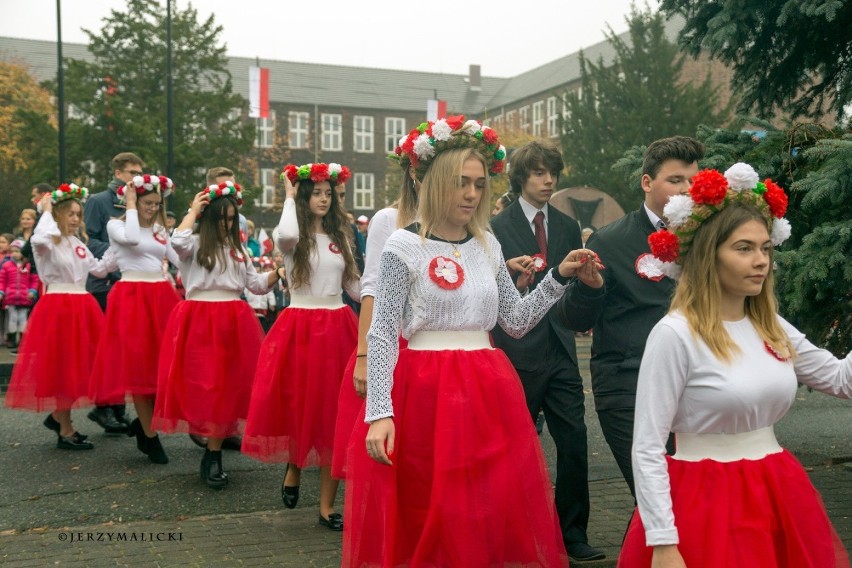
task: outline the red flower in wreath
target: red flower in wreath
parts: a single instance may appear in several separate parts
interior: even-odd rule
[[[460,287],[464,281],[464,272],[461,266],[453,260],[442,256],[439,256],[432,259],[429,266],[429,276],[432,281],[440,287],[447,290],[452,290]]]
[[[168,243],[167,239],[165,235],[158,231],[153,234],[153,238],[158,242],[164,245]]]
[[[724,175],[716,170],[706,169],[699,172],[693,177],[691,186],[689,191],[695,203],[700,204],[717,205],[723,201],[728,188],[727,180]]]
[[[339,246],[334,242],[330,242],[328,247],[331,252],[335,254],[341,254],[341,250]]]
[[[768,353],[769,353],[778,360],[782,362],[787,362],[789,359],[783,356],[771,345],[768,342],[764,341],[764,345]]]
[[[544,271],[547,267],[547,263],[545,257],[541,252],[536,254],[532,255],[534,269],[536,272],[540,272]]]
[[[784,190],[770,179],[766,178],[764,182],[766,189],[763,196],[768,205],[773,216],[777,218],[783,217],[786,212],[788,202],[788,198]]]
[[[662,229],[649,235],[648,240],[651,252],[654,256],[664,262],[673,262],[678,258],[679,250],[679,241],[677,236],[673,233],[664,229]]]
[[[235,249],[231,248],[230,251],[230,256],[235,260],[242,263],[245,259],[245,257],[242,253],[235,250]]]
[[[315,183],[329,180],[329,174],[328,165],[324,163],[316,163],[311,165],[310,172],[310,179]]]
[[[490,173],[498,174],[502,172],[504,168],[504,161],[500,160],[496,160],[490,169]]]
[[[86,258],[87,254],[87,250],[84,246],[79,245],[74,248],[75,253],[78,257],[82,259]]]
[[[449,127],[454,131],[460,129],[464,125],[466,120],[464,115],[457,115],[455,116],[450,116],[445,119]]]
[[[498,141],[498,135],[496,131],[490,128],[486,128],[488,129],[483,129],[483,141],[488,144],[496,144]]]

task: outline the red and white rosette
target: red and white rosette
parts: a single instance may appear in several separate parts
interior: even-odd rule
[[[85,259],[87,256],[87,249],[83,246],[79,245],[75,247],[74,251],[77,256],[82,259]]]
[[[328,247],[331,252],[335,254],[341,254],[341,250],[339,246],[334,242],[330,242]]]
[[[764,341],[764,345],[768,353],[778,360],[782,362],[787,362],[788,358],[784,356],[780,353],[771,345],[768,342]]]
[[[232,258],[238,262],[242,263],[245,261],[245,257],[243,253],[239,252],[232,248],[230,250],[230,254],[231,258]]]
[[[542,253],[532,254],[533,264],[534,269],[537,273],[546,270],[547,266],[548,266],[544,256]]]
[[[154,233],[153,231],[153,236],[154,240],[161,244],[165,245],[169,242],[165,234],[160,231],[155,231]]]
[[[650,253],[643,253],[635,260],[635,271],[641,277],[656,282],[661,281],[664,277],[668,277],[677,280],[681,272],[681,268],[676,262],[664,262]]]
[[[429,265],[429,276],[432,281],[440,287],[447,290],[451,290],[459,288],[464,283],[464,272],[460,264],[449,258],[441,256],[439,256],[432,259]]]

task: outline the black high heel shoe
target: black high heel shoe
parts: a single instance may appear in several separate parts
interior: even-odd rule
[[[224,488],[229,483],[228,475],[222,470],[222,451],[213,451],[206,449],[201,464],[200,472],[201,480],[205,482],[210,487],[216,489]]]
[[[299,499],[299,486],[291,487],[285,486],[283,485],[284,481],[282,479],[281,492],[281,496],[284,506],[289,509],[293,509],[297,506]],[[284,479],[286,479],[287,473],[289,470],[289,465],[288,463],[285,469]]]

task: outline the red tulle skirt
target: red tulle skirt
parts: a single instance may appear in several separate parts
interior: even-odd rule
[[[368,428],[360,412],[348,452],[343,566],[526,566],[559,567],[568,565],[545,460],[526,406],[521,381],[501,350],[451,351],[425,351],[405,349],[400,355],[393,395],[395,433],[394,466],[386,466],[372,460],[366,453],[365,439]]]
[[[132,282],[118,281],[110,292],[106,315],[106,325],[99,344],[91,377],[89,396],[99,405],[123,403],[126,395],[154,395],[157,390],[158,358],[164,330],[171,312],[180,299],[169,282]]]
[[[163,335],[159,360],[158,385],[153,420],[153,429],[165,432],[187,432],[215,438],[227,438],[239,432],[247,415],[254,373],[263,333],[254,312],[245,301],[202,301],[187,300],[179,302],[173,310]]]
[[[38,412],[70,409],[93,404],[88,398],[90,376],[98,343],[104,322],[104,317],[94,297],[89,294],[73,294],[55,293],[45,295],[38,301],[29,318],[27,331],[20,346],[5,401],[7,407],[29,410]]]
[[[759,459],[724,463],[711,460],[692,462],[667,458],[675,523],[679,534],[679,550],[689,568],[724,568],[728,567],[773,568],[846,568],[850,566],[848,557],[828,518],[821,498],[800,464],[792,454],[785,450]],[[653,548],[645,546],[644,528],[637,511],[630,523],[617,566],[628,568],[651,566]]]
[[[244,454],[263,461],[292,463],[300,468],[308,466],[330,466],[333,454],[337,402],[347,362],[357,343],[357,320],[353,311],[345,306],[338,309],[322,309],[286,308],[270,330],[263,344],[257,368],[242,448]]]
[[[339,392],[333,451],[331,475],[337,479],[345,479],[347,451],[352,433],[355,428],[355,423],[364,402],[358,395],[354,388],[353,375],[356,362],[357,346],[345,368]],[[399,344],[400,351],[406,348],[408,343],[404,338],[400,337]],[[399,380],[399,376],[395,374],[395,382]]]

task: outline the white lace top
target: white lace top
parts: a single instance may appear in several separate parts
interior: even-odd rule
[[[162,272],[162,258],[167,258],[173,265],[178,265],[179,258],[172,248],[168,234],[164,228],[158,225],[151,227],[140,227],[137,210],[130,209],[126,211],[125,220],[115,219],[108,221],[107,228],[111,246],[116,256],[120,271]]]
[[[295,201],[291,198],[286,199],[279,224],[273,236],[279,249],[284,253],[284,261],[288,278],[291,282],[290,291],[291,296],[340,296],[343,290],[342,281],[345,268],[345,263],[338,244],[333,242],[327,234],[315,234],[316,248],[311,254],[311,274],[309,286],[293,287],[291,277],[294,265],[294,251],[299,239],[299,229]],[[350,297],[356,300],[360,299],[360,285],[357,280],[347,285],[346,290]],[[349,246],[346,242],[340,246]]]
[[[632,458],[637,500],[649,546],[679,543],[676,522],[673,514],[665,447],[669,433],[728,434],[749,432],[774,425],[786,414],[795,399],[798,381],[824,393],[844,398],[852,398],[852,352],[840,361],[832,353],[812,345],[803,334],[779,316],[780,323],[789,336],[797,355],[793,361],[780,361],[768,351],[749,318],[734,322],[726,321],[724,327],[742,351],[729,364],[718,360],[704,343],[693,336],[685,319],[678,311],[666,316],[656,324],[649,336],[642,360],[638,378]]]
[[[372,323],[367,336],[368,362],[366,422],[393,415],[391,395],[394,368],[397,362],[399,335],[409,339],[416,331],[489,331],[497,324],[513,337],[521,337],[534,327],[564,292],[566,286],[555,279],[551,271],[532,293],[522,299],[506,269],[499,243],[491,233],[486,233],[487,251],[478,240],[472,238],[456,246],[461,256],[454,258],[454,246],[445,241],[425,239],[405,228],[394,232],[388,240],[381,256]],[[462,268],[464,277],[461,285],[454,289],[443,289],[430,278],[430,263],[438,256],[457,261]]]
[[[83,242],[75,236],[61,236],[61,231],[51,212],[45,212],[41,217],[32,235],[31,244],[38,269],[39,278],[47,285],[60,283],[69,284],[85,284],[88,274],[102,278],[117,268],[114,254],[105,254],[102,259],[96,259]],[[54,242],[53,237],[61,237],[59,244]]]

